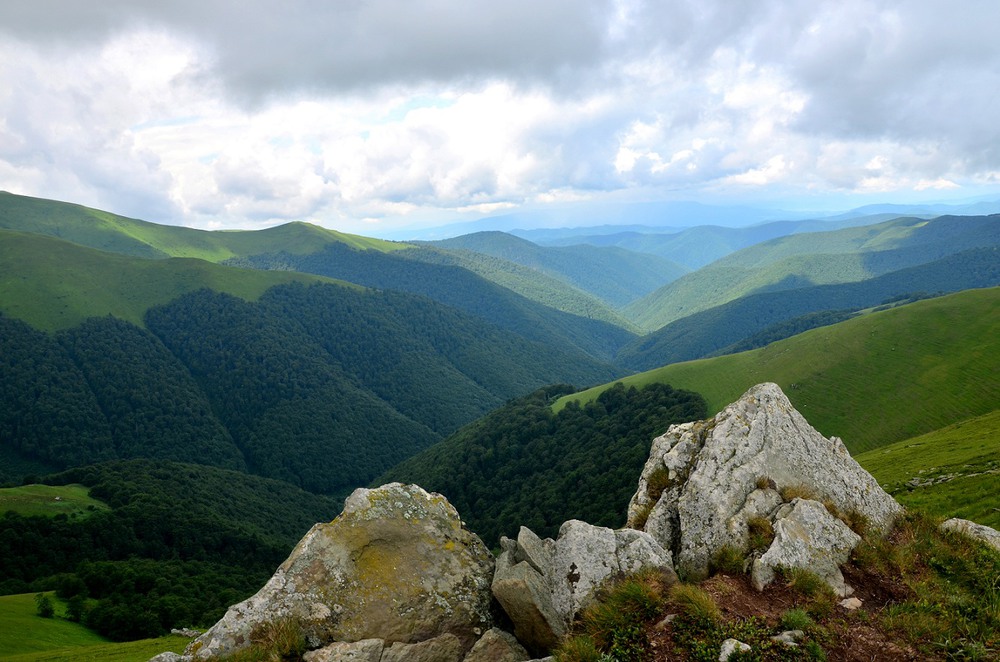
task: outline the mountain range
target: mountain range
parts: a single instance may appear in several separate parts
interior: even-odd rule
[[[991,430],[999,402],[1000,215],[896,215],[892,209],[832,219],[783,220],[744,228],[643,226],[641,232],[580,234],[551,230],[528,233],[481,232],[434,242],[390,242],[294,223],[254,232],[214,232],[164,226],[67,203],[0,193],[0,479],[12,487],[25,482],[82,483],[112,507],[100,526],[136,531],[144,509],[157,514],[156,534],[116,549],[81,520],[44,523],[29,516],[7,517],[8,535],[33,539],[31,531],[96,542],[110,563],[129,565],[130,559],[227,562],[216,539],[203,539],[166,514],[176,494],[149,484],[189,474],[209,483],[235,481],[248,491],[290,489],[282,516],[296,522],[315,517],[357,486],[392,480],[412,481],[445,494],[491,544],[517,521],[544,533],[573,516],[616,527],[651,440],[670,424],[709,416],[755,383],[776,381],[821,433],[842,436],[851,452],[873,454],[922,435],[921,449],[959,443],[950,426]],[[34,590],[75,569],[64,559],[30,565],[0,579],[5,590]],[[269,564],[285,539],[267,538],[255,572]],[[981,499],[1000,497],[990,488],[961,507],[982,518]],[[231,534],[243,546],[267,528],[245,532],[235,518]],[[976,468],[1000,461],[994,448],[973,457]],[[926,500],[934,509],[947,507],[933,485]],[[226,508],[204,516],[226,523],[237,516]],[[964,503],[955,495],[969,479],[949,485],[949,504]]]

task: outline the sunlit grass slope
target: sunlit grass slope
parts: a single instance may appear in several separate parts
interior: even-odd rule
[[[642,329],[657,329],[673,321],[753,293],[784,290],[814,285],[857,282],[902,269],[934,261],[969,249],[998,245],[1000,241],[1000,215],[959,217],[944,216],[929,220],[905,217],[874,225],[785,236],[741,249],[699,270],[684,276],[625,307],[621,312]]]
[[[857,455],[856,459],[901,503],[909,507],[916,507],[942,517],[961,517],[1000,529],[1000,402],[998,411],[954,424],[939,430]]]
[[[236,257],[283,251],[294,254],[307,254],[319,251],[328,243],[343,243],[354,248],[387,251],[405,248],[410,245],[342,233],[305,223],[297,222],[257,231],[207,231],[171,225],[163,225],[125,217],[79,205],[0,192],[0,228],[52,236],[105,251],[146,258],[188,257],[217,262]]]
[[[994,411],[1000,402],[1000,288],[967,291],[870,314],[827,327],[819,328],[749,352],[715,358],[669,365],[620,380],[637,386],[655,381],[702,393],[712,414],[740,396],[751,385],[766,381],[777,382],[812,425],[825,434],[841,436],[852,453],[862,452],[944,427],[952,423]],[[563,407],[568,400],[591,401],[610,384],[559,399],[555,407]]]
[[[167,303],[188,292],[206,288],[235,295],[247,300],[255,300],[271,286],[293,282],[335,282],[322,277],[289,272],[266,272],[223,266],[197,259],[177,258],[158,260],[143,259],[99,251],[50,237],[0,230],[0,312],[18,318],[40,329],[49,331],[72,327],[89,317],[112,315],[142,326],[144,312],[152,306]]]
[[[60,617],[63,607],[53,594],[49,594],[56,609],[56,618],[43,618],[37,615],[35,593],[14,595],[0,596],[0,659],[9,660],[14,656],[25,656],[21,659],[43,659],[37,656],[40,652],[54,649],[105,644],[107,640],[83,626]]]
[[[39,484],[0,489],[0,514],[10,511],[26,516],[55,516],[61,514],[69,516],[85,516],[97,510],[109,510],[106,504],[89,496],[89,488],[79,484],[60,486],[40,485]]]

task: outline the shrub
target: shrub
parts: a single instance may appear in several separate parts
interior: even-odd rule
[[[54,618],[54,607],[51,598],[46,593],[40,593],[35,596],[36,609],[38,616],[45,618]]]

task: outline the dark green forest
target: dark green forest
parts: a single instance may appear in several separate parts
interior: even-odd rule
[[[147,312],[145,330],[112,317],[98,318],[52,336],[0,315],[0,355],[5,374],[0,387],[0,440],[6,460],[0,480],[19,482],[27,474],[37,475],[103,460],[145,457],[179,460],[242,470],[286,481],[316,492],[342,495],[510,398],[552,382],[602,383],[621,373],[587,356],[524,339],[462,312],[410,294],[326,285],[275,287],[255,303],[202,289]]]
[[[522,524],[542,536],[555,536],[563,521],[578,518],[593,524],[618,528],[624,525],[627,507],[654,438],[666,431],[670,424],[706,418],[706,404],[700,395],[654,383],[640,390],[618,384],[584,407],[573,403],[554,415],[550,407],[551,401],[574,390],[566,386],[549,386],[511,402],[381,476],[375,483],[392,481],[411,482],[446,496],[470,526],[488,545],[497,546],[501,534],[513,538]]]
[[[305,492],[285,483],[216,468],[158,460],[113,461],[48,476],[44,482],[55,485],[81,483],[91,488],[91,495],[112,507],[81,518],[24,516],[9,512],[0,517],[0,594],[54,590],[78,609],[76,616],[91,628],[115,640],[158,636],[180,625],[208,626],[220,617],[228,606],[255,593],[314,522],[333,519],[342,507],[338,500]]]

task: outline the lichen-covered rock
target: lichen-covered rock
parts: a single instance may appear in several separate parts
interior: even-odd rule
[[[383,652],[380,662],[461,662],[466,648],[457,637],[449,633],[446,633],[437,637],[417,643],[407,644],[398,642],[393,644]]]
[[[514,636],[497,628],[493,628],[485,633],[469,652],[463,662],[525,662],[531,657]]]
[[[670,553],[648,534],[633,530],[615,531],[605,527],[597,527],[578,520],[571,520],[562,524],[557,540],[541,540],[527,528],[522,527],[516,542],[505,538],[501,542],[503,551],[497,562],[493,585],[494,595],[512,621],[517,639],[535,654],[551,650],[568,630],[573,618],[591,602],[599,589],[610,580],[648,568],[654,568],[675,577]]]
[[[943,531],[951,531],[959,533],[980,541],[1000,551],[1000,532],[990,527],[967,520],[958,518],[952,518],[942,523],[939,528]]]
[[[797,498],[777,514],[774,525],[775,537],[769,549],[753,563],[751,578],[756,589],[761,590],[774,579],[776,568],[801,568],[815,573],[825,580],[839,596],[844,597],[848,592],[839,566],[848,560],[850,553],[861,538],[841,521],[833,517],[822,504],[815,501]]]
[[[311,647],[317,648],[333,641],[383,640],[388,644],[421,642],[449,632],[458,639],[464,653],[492,623],[489,609],[493,557],[477,536],[463,528],[458,514],[442,495],[428,493],[419,487],[394,483],[375,489],[357,489],[346,501],[343,513],[331,523],[314,525],[258,594],[230,608],[224,618],[190,645],[186,652],[201,660],[247,647],[255,630],[284,619],[296,621]]]
[[[861,513],[877,532],[886,530],[903,509],[850,456],[840,439],[823,437],[795,410],[776,384],[759,384],[710,420],[672,426],[666,434],[654,440],[651,453],[629,506],[629,526],[646,531],[673,554],[674,566],[691,577],[706,576],[712,558],[724,545],[748,551],[747,521],[754,516],[772,519],[783,489],[802,486],[815,498],[844,513]]]
[[[307,652],[303,655],[304,662],[380,662],[384,647],[384,642],[380,639],[367,639],[355,642],[335,642],[320,649]]]

